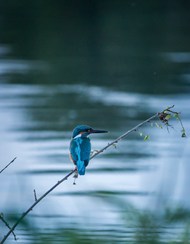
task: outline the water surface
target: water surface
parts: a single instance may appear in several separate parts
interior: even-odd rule
[[[148,5],[132,1],[120,4],[110,1],[93,2],[92,6],[81,3],[74,7],[70,4],[46,3],[46,7],[41,10],[40,3],[34,2],[28,6],[22,1],[22,8],[10,2],[1,3],[4,10],[1,14],[4,28],[0,36],[0,136],[1,169],[16,156],[16,161],[0,175],[1,186],[0,210],[12,225],[16,219],[11,219],[12,213],[20,215],[34,202],[34,188],[38,197],[74,168],[68,157],[70,139],[73,128],[78,124],[88,124],[94,127],[109,130],[107,135],[92,135],[92,146],[94,150],[100,149],[119,136],[149,117],[174,103],[176,111],[180,111],[183,123],[189,136],[190,77],[189,70],[190,57],[188,24],[189,17],[187,8],[176,1],[167,4],[163,2]],[[166,243],[170,240],[184,240],[186,223],[190,220],[188,216],[189,204],[189,138],[181,138],[180,124],[175,119],[172,123],[174,129],[152,127],[148,124],[140,130],[119,143],[116,148],[112,147],[91,161],[84,177],[80,177],[74,187],[72,177],[65,181],[48,196],[26,217],[26,221],[15,230],[20,243],[63,243],[89,243],[94,240],[112,243],[139,243],[158,240]],[[169,222],[167,214],[179,207],[188,211],[177,213],[182,217]],[[146,231],[145,222],[151,238],[140,236],[141,232]],[[145,141],[139,136],[141,132],[145,135],[150,135],[150,140]],[[1,222],[1,238],[8,230]],[[8,243],[15,243],[10,235]]]

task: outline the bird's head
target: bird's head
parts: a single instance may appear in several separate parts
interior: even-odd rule
[[[79,135],[86,136],[87,136],[93,133],[105,133],[109,132],[105,130],[94,129],[91,127],[87,125],[79,125],[75,127],[73,131],[72,138],[74,138]]]

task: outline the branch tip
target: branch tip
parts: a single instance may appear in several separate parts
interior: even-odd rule
[[[16,157],[8,163],[1,171],[0,169],[0,173],[1,173],[11,164],[15,161],[17,157]]]
[[[37,197],[35,189],[34,190],[34,195],[35,203],[37,201]]]

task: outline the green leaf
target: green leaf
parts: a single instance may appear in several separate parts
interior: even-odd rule
[[[145,135],[144,140],[145,141],[149,140],[150,136],[149,138],[149,135]]]
[[[174,119],[175,117],[178,121],[179,119],[179,114],[177,112],[175,115],[174,113]]]
[[[167,120],[169,120],[171,118],[171,114],[167,114],[165,118]]]
[[[155,124],[157,128],[161,128],[162,129],[163,128],[162,125],[161,125],[156,122],[155,123]]]
[[[156,121],[155,124],[158,129],[159,127],[159,125]]]

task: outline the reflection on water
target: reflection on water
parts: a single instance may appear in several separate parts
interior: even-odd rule
[[[16,156],[16,161],[0,175],[1,187],[0,209],[10,224],[15,222],[16,218],[34,202],[34,188],[39,197],[73,168],[68,157],[68,150],[72,129],[78,124],[88,124],[95,127],[108,129],[110,133],[103,135],[95,135],[91,137],[93,149],[100,149],[119,136],[153,114],[172,104],[176,105],[175,109],[182,112],[182,120],[189,136],[190,102],[189,89],[189,33],[178,35],[188,27],[188,15],[186,9],[176,2],[172,8],[163,4],[164,11],[157,4],[149,6],[128,1],[122,7],[112,1],[103,1],[100,5],[94,2],[94,8],[85,5],[86,12],[82,6],[74,9],[69,3],[62,8],[54,3],[47,5],[57,17],[47,15],[46,8],[38,12],[38,1],[33,1],[29,15],[22,15],[19,7],[8,2],[3,4],[2,22],[7,27],[0,35],[0,128],[0,139],[1,169]],[[72,176],[57,188],[32,211],[15,231],[19,239],[18,243],[60,243],[64,242],[73,243],[119,243],[156,243],[180,240],[185,244],[189,239],[189,155],[189,138],[182,140],[179,124],[174,120],[174,129],[160,129],[146,125],[140,132],[150,135],[150,140],[145,142],[135,133],[119,143],[116,148],[111,148],[91,161],[85,176],[78,179],[75,187]],[[1,236],[8,231],[1,221],[0,226],[3,230]],[[14,16],[16,20],[13,27],[10,20]],[[69,15],[74,11],[77,20]],[[9,236],[9,243],[14,243],[13,238]],[[25,13],[29,11],[23,2]],[[26,21],[20,22],[21,15]],[[63,9],[63,15],[58,9]]]

